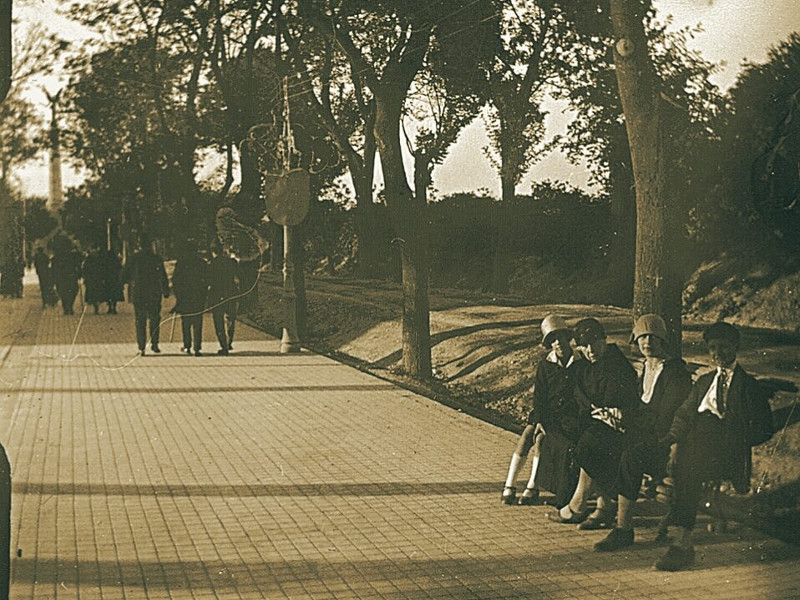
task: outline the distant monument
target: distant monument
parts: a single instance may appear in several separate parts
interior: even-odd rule
[[[60,90],[52,96],[46,90],[45,93],[50,104],[51,112],[51,122],[49,135],[50,147],[49,184],[49,194],[47,203],[47,207],[53,214],[58,214],[63,204],[64,198],[63,194],[60,149],[60,135],[57,117],[58,104],[61,92]]]

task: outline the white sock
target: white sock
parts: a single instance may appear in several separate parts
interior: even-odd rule
[[[523,465],[526,457],[520,455],[515,451],[512,456],[505,486],[508,487],[514,487],[517,477],[519,471]]]
[[[538,456],[532,456],[532,463],[531,474],[527,484],[526,485],[527,489],[535,489],[535,480],[538,468],[540,457]]]

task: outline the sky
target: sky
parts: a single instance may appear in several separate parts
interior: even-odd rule
[[[733,84],[744,61],[764,62],[768,48],[787,38],[791,32],[800,31],[800,0],[654,0],[659,16],[673,15],[675,27],[700,25],[703,29],[692,42],[709,61],[725,63],[722,70],[712,78],[714,82],[725,90]],[[442,165],[434,170],[434,186],[438,196],[459,192],[484,190],[496,197],[500,194],[499,177],[483,153],[488,141],[482,121],[478,119],[464,129]],[[22,24],[39,21],[69,40],[81,40],[86,34],[79,26],[58,13],[57,8],[67,3],[60,0],[15,0],[15,16]],[[532,182],[547,179],[564,181],[576,187],[587,188],[588,177],[584,167],[573,165],[559,152],[553,152],[537,163],[517,188],[518,193],[529,193]],[[42,157],[17,173],[24,193],[45,196],[48,188],[46,157]],[[547,121],[549,135],[564,133],[570,117],[564,104],[552,103]],[[66,186],[78,184],[82,177],[66,164],[64,170],[64,182]],[[44,95],[39,86],[31,91],[31,97],[40,104],[44,116],[46,109]],[[56,77],[40,83],[52,92],[65,81]]]

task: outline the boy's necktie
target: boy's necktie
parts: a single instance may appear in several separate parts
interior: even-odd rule
[[[717,377],[716,396],[716,400],[717,408],[721,416],[724,416],[727,408],[726,404],[725,395],[727,384],[727,370],[721,367]]]

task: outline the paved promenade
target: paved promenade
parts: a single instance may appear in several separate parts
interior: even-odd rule
[[[123,303],[119,315],[63,314],[56,310],[41,311],[36,288],[27,288],[25,300],[0,300],[0,397],[5,445],[13,467],[12,599],[229,599],[400,599],[411,598],[472,599],[787,599],[800,597],[800,550],[747,529],[717,536],[698,529],[697,566],[691,571],[667,575],[651,568],[664,549],[654,543],[655,522],[640,518],[635,548],[606,556],[590,550],[604,532],[585,532],[546,521],[547,507],[504,507],[498,498],[516,436],[314,353],[280,356],[278,341],[241,325],[231,357],[217,357],[210,317],[205,324],[207,357],[180,355],[180,326],[170,342],[171,321],[164,324],[161,355],[136,356],[131,307]]]

